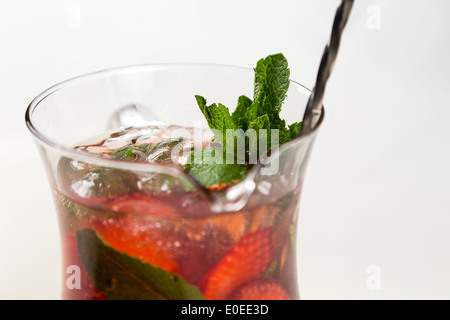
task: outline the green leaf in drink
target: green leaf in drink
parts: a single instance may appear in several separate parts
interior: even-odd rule
[[[208,187],[218,185],[222,183],[227,184],[242,180],[245,176],[248,170],[248,166],[239,165],[234,163],[226,164],[226,154],[219,149],[210,148],[208,149],[197,149],[193,151],[186,165],[186,172],[196,177],[199,182]],[[217,159],[221,159],[222,164],[215,163]]]
[[[78,250],[83,264],[89,276],[97,289],[107,296],[111,300],[203,300],[204,298],[199,289],[195,286],[188,284],[182,277],[178,275],[153,266],[138,259],[119,252],[104,243],[94,230],[86,228],[77,232],[76,236],[78,245]]]

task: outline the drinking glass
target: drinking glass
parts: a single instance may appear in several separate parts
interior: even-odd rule
[[[133,128],[175,125],[179,128],[208,127],[196,103],[195,95],[202,95],[212,102],[220,102],[233,110],[240,95],[252,97],[254,74],[252,69],[230,66],[206,64],[157,64],[116,68],[77,77],[53,86],[36,97],[26,110],[26,123],[33,136],[43,161],[54,200],[60,231],[62,254],[63,299],[262,299],[299,299],[296,239],[300,196],[303,187],[308,158],[316,135],[324,116],[323,111],[311,134],[291,140],[273,151],[261,166],[254,165],[243,180],[226,189],[213,191],[203,188],[180,167],[162,163],[143,163],[110,159],[74,147],[98,142],[114,133],[118,136],[133,132]],[[289,123],[300,121],[311,91],[292,80],[280,116]]]

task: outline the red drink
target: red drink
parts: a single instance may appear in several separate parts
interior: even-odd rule
[[[298,299],[295,238],[300,187],[277,198],[272,190],[270,197],[262,193],[254,197],[241,209],[229,212],[215,212],[210,200],[198,191],[187,188],[177,177],[161,174],[136,172],[88,164],[62,157],[58,165],[59,190],[54,191],[59,217],[63,251],[63,299],[155,299]],[[128,145],[143,145],[138,143],[148,138],[133,130],[115,135],[99,144],[82,147],[78,149],[98,153],[99,157],[110,158],[123,155]],[[147,162],[148,158],[128,155],[132,157],[121,157],[125,161]],[[162,156],[153,161],[166,162]],[[186,140],[184,146],[194,146]]]
[[[26,113],[27,125],[33,134],[46,169],[50,186],[53,191],[61,232],[63,256],[63,298],[68,299],[275,299],[299,299],[295,248],[299,199],[313,142],[324,116],[323,111],[311,132],[299,138],[303,108],[309,100],[310,92],[303,86],[290,80],[286,59],[281,53],[258,61],[255,69],[216,65],[188,64],[136,66],[103,71],[72,79],[47,89],[32,101]],[[190,127],[204,127],[207,122],[208,130],[197,130]],[[120,128],[128,128],[105,137],[105,132],[116,132]]]

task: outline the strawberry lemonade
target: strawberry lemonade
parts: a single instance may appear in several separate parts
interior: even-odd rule
[[[133,173],[110,168],[90,166],[80,162],[64,158],[59,163],[60,176],[64,181],[63,192],[54,191],[62,233],[64,288],[63,299],[280,299],[297,299],[295,240],[296,213],[298,209],[298,192],[291,193],[271,204],[249,206],[235,212],[214,213],[209,201],[196,192],[188,190],[168,176],[139,177]],[[127,152],[135,158],[128,161],[148,161],[149,153],[144,156],[132,148],[140,133],[172,131],[170,126],[167,130],[144,128],[120,132],[99,144],[77,147],[83,150],[94,152],[106,158],[122,157]],[[169,138],[146,146],[165,145],[158,149],[158,161],[165,162],[164,151],[180,139]],[[107,148],[113,142],[128,145],[117,150]],[[67,271],[79,267],[79,278],[68,275]],[[213,192],[220,192],[228,186],[219,187],[215,185],[207,188]],[[77,290],[75,281],[81,281]],[[141,150],[145,144],[138,144]]]
[[[47,170],[56,206],[61,235],[63,288],[62,299],[124,300],[129,299],[172,300],[299,300],[296,249],[299,203],[307,162],[316,133],[298,138],[302,123],[291,120],[298,120],[310,92],[290,80],[286,58],[281,54],[274,54],[258,61],[254,70],[232,67],[203,65],[197,66],[143,66],[106,71],[73,79],[49,89],[34,100],[27,111],[27,124],[34,135]],[[134,101],[145,106],[145,110],[136,117]],[[147,116],[147,110],[155,110],[157,117]],[[253,78],[253,89],[246,83]],[[213,102],[228,96],[223,103]]]

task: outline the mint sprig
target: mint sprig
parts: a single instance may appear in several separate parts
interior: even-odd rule
[[[138,259],[119,252],[104,243],[94,230],[87,228],[76,232],[78,250],[83,264],[89,276],[97,289],[107,296],[111,300],[205,300],[198,287],[188,284],[182,277],[178,275],[153,266]]]
[[[226,154],[219,148],[210,148],[206,149],[198,149],[194,150],[190,157],[190,161],[186,165],[186,172],[196,177],[197,180],[203,185],[208,187],[218,185],[222,183],[227,184],[236,182],[244,178],[248,170],[248,166],[239,165],[232,163],[230,164],[226,163]],[[221,164],[216,163],[217,158],[221,156]]]
[[[280,119],[280,112],[288,90],[290,82],[289,78],[290,74],[287,61],[283,54],[278,53],[259,60],[255,68],[254,93],[253,100],[243,95],[238,98],[237,106],[231,115],[228,108],[219,102],[207,106],[207,101],[203,96],[195,95],[198,104],[217,140],[221,145],[225,153],[233,155],[235,162],[223,164],[197,163],[195,167],[188,165],[186,170],[208,187],[210,183],[227,182],[228,172],[238,172],[242,159],[237,149],[239,144],[237,140],[244,141],[245,149],[245,160],[247,164],[253,164],[250,160],[258,159],[261,153],[267,152],[297,137],[302,124],[298,121],[287,126],[285,120]],[[196,154],[193,152],[187,163],[192,163]],[[205,179],[208,172],[212,175],[215,179]],[[203,170],[201,165],[206,166]]]

